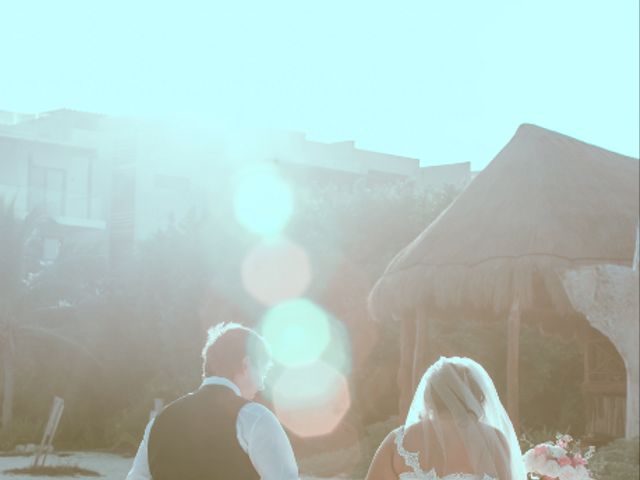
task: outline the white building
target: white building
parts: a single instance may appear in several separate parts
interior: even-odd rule
[[[219,194],[227,188],[230,175],[251,161],[268,161],[276,163],[295,180],[323,182],[350,187],[362,178],[377,183],[409,178],[433,187],[451,184],[457,188],[465,186],[472,179],[468,164],[421,168],[417,159],[358,149],[352,141],[329,143],[310,141],[301,133],[237,132],[233,135],[192,125],[170,125],[158,122],[109,117],[97,114],[62,109],[37,115],[14,114],[0,111],[0,195],[10,199],[15,198],[17,213],[23,215],[37,207],[43,207],[58,224],[77,229],[100,231],[107,238],[111,256],[126,255],[136,242],[149,237],[160,229],[176,223],[192,212],[198,212],[206,208],[206,203],[220,201]]]

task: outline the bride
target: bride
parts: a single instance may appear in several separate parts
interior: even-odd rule
[[[365,480],[524,480],[526,476],[520,448],[511,422],[498,396],[492,380],[483,367],[471,359],[456,357],[447,358],[441,357],[423,376],[415,394],[404,425],[391,432],[379,446]]]

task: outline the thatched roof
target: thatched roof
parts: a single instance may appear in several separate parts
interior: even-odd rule
[[[491,317],[504,315],[517,297],[522,311],[566,316],[575,314],[561,284],[559,272],[572,266],[606,263],[631,265],[634,253],[639,204],[639,177],[638,160],[611,152],[536,126],[526,124],[521,126],[508,144],[439,218],[394,258],[371,292],[370,305],[376,317],[383,319],[417,309],[439,312],[461,310]]]

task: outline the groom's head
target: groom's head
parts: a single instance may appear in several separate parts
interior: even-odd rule
[[[250,400],[254,398],[258,391],[264,389],[264,381],[271,364],[271,356],[267,345],[263,337],[253,330],[237,323],[219,323],[209,329],[207,341],[202,351],[204,377],[217,376],[227,378],[236,384],[240,390],[243,397]]]

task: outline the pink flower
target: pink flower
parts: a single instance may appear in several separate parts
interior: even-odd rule
[[[572,460],[572,464],[574,467],[580,465],[587,465],[587,463],[588,463],[586,459],[582,457],[582,455],[578,453],[578,454],[575,455]]]
[[[572,459],[567,456],[565,456],[558,459],[558,463],[561,467],[562,466],[572,465]]]
[[[523,459],[528,472],[540,475],[543,480],[593,480],[587,467],[589,459],[593,454],[595,449],[591,446],[583,453],[580,448],[579,442],[574,444],[574,440],[571,436],[558,434],[554,442],[548,442],[537,445],[524,454]]]
[[[547,449],[550,456],[551,457],[555,459],[558,459],[562,457],[567,455],[567,453],[565,449],[560,447],[556,445],[549,445]]]
[[[547,449],[546,445],[542,444],[535,446],[534,448],[534,452],[536,456],[545,455],[547,454]]]

